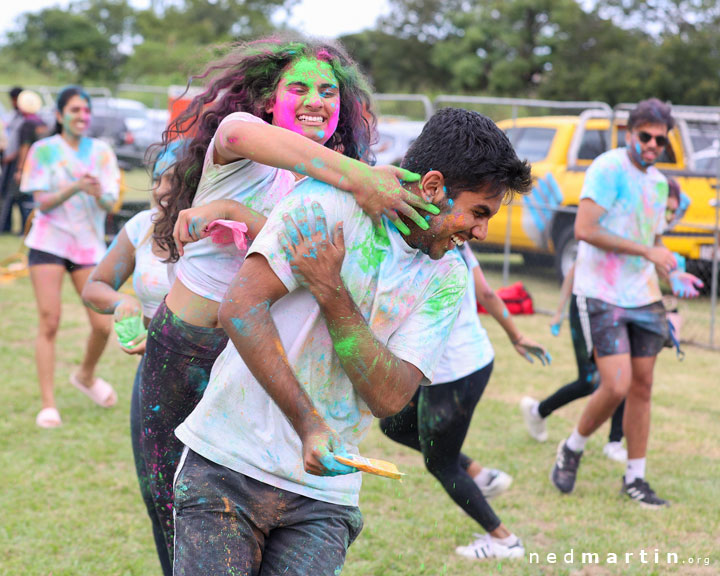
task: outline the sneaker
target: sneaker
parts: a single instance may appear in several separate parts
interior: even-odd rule
[[[478,560],[482,560],[496,558],[522,558],[525,554],[525,550],[520,540],[516,539],[515,543],[510,545],[504,545],[493,538],[488,534],[483,535],[475,534],[476,540],[465,546],[460,546],[456,548],[456,553],[467,558]]]
[[[508,474],[502,471],[495,469],[488,469],[488,482],[481,483],[477,483],[484,497],[489,500],[501,494],[507,490],[513,482],[513,478]]]
[[[608,442],[603,449],[603,454],[610,459],[622,463],[627,463],[627,451],[621,442]]]
[[[520,407],[528,431],[531,436],[532,437],[539,442],[545,442],[548,437],[545,419],[533,412],[533,408],[539,403],[536,400],[528,396],[521,398]]]
[[[641,507],[651,509],[657,509],[670,506],[670,502],[658,497],[643,478],[637,478],[630,484],[625,484],[625,478],[623,475],[621,494],[626,495],[633,500],[638,503]]]
[[[578,466],[583,453],[570,450],[566,445],[566,441],[562,440],[558,446],[556,461],[551,473],[551,480],[558,490],[567,495],[573,491],[576,479]]]

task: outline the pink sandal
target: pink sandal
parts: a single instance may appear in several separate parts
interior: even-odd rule
[[[55,407],[48,407],[40,410],[36,417],[36,425],[42,428],[46,428],[46,429],[59,427],[63,424],[58,411]]]
[[[89,387],[84,386],[77,378],[75,374],[70,375],[70,383],[88,397],[99,406],[106,408],[112,407],[117,401],[117,394],[111,385],[103,379],[98,377],[94,379],[93,384]]]

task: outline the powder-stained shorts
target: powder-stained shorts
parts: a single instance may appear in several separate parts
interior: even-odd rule
[[[94,267],[97,264],[78,264],[68,259],[50,253],[35,249],[30,249],[28,255],[28,266],[33,266],[50,264],[63,266],[68,272],[73,272],[77,270]]]
[[[665,308],[660,301],[636,308],[623,308],[597,299],[578,296],[577,300],[581,323],[590,354],[593,348],[598,357],[629,353],[631,357],[650,357],[658,355],[669,336],[669,331]]]
[[[281,576],[338,576],[342,570],[347,549],[361,531],[363,522],[359,508],[322,502],[271,486],[215,463],[186,448],[175,478],[175,546],[174,575],[179,576]]]

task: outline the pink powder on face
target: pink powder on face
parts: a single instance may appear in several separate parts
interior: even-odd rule
[[[337,128],[339,121],[340,110],[340,106],[337,105],[332,107],[333,112],[332,116],[328,119],[328,129],[326,134],[328,135],[328,139],[334,134]]]
[[[303,135],[303,128],[297,123],[296,116],[296,111],[301,102],[301,96],[287,92],[280,95],[277,100],[273,109],[273,123],[278,126],[292,131],[297,133]]]

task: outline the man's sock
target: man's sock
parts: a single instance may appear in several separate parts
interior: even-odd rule
[[[575,452],[580,452],[584,451],[585,446],[589,438],[589,437],[580,435],[576,427],[566,442],[566,446],[571,450]]]
[[[626,468],[625,481],[626,484],[630,484],[638,478],[644,478],[645,474],[646,458],[639,458],[635,459],[628,459]]]
[[[531,414],[538,417],[544,418],[539,412],[539,402],[535,402],[532,407],[531,410]]]
[[[477,475],[473,477],[474,482],[479,486],[485,486],[490,482],[491,478],[491,471],[493,470],[486,467],[483,467],[481,471]]]

